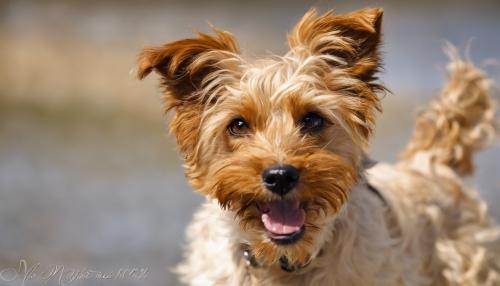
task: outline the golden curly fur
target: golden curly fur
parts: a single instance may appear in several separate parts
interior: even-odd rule
[[[496,132],[494,104],[488,93],[489,81],[484,74],[470,63],[453,56],[449,68],[450,80],[438,99],[419,116],[415,133],[400,162],[394,165],[378,164],[369,168],[364,152],[375,124],[375,113],[380,110],[378,92],[384,89],[377,81],[376,74],[380,66],[379,48],[381,41],[382,9],[365,9],[343,15],[334,15],[332,11],[320,15],[311,8],[288,36],[290,51],[283,56],[249,62],[240,56],[237,42],[230,33],[216,30],[214,36],[200,33],[197,38],[181,40],[158,47],[146,48],[139,55],[138,77],[142,79],[154,70],[160,75],[166,110],[174,113],[170,126],[185,161],[186,176],[195,190],[207,196],[207,201],[196,215],[188,230],[188,246],[184,262],[177,269],[184,283],[195,285],[499,285],[499,267],[486,247],[499,238],[499,229],[488,220],[484,204],[466,187],[459,176],[472,173],[472,154],[492,141]],[[272,240],[263,219],[262,204],[285,199],[297,203],[305,215],[302,238],[285,245]],[[300,179],[293,190],[282,197],[264,188],[261,175],[270,165],[292,165],[300,172]],[[304,132],[304,118],[311,113],[321,118],[321,129]],[[251,251],[253,264],[243,258],[242,250]],[[236,119],[241,121],[236,133],[231,126]],[[283,258],[292,273],[282,271]]]

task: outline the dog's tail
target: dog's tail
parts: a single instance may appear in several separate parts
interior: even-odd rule
[[[470,61],[462,59],[455,48],[450,45],[447,52],[451,61],[447,67],[448,75],[448,81],[438,97],[434,99],[426,109],[418,115],[413,136],[409,144],[402,154],[402,159],[406,161],[414,160],[418,157],[426,158],[430,165],[436,165],[447,166],[460,175],[468,175],[473,173],[474,169],[472,160],[475,152],[484,148],[491,144],[494,140],[499,127],[498,120],[495,116],[495,102],[489,93],[492,83],[483,71],[474,66]]]

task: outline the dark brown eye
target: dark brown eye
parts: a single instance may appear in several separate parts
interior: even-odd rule
[[[324,124],[324,119],[318,114],[314,112],[310,112],[305,115],[301,121],[300,124],[301,131],[304,133],[311,133],[319,131],[323,128]]]
[[[249,131],[249,126],[247,122],[243,119],[241,118],[237,118],[233,120],[232,120],[230,124],[228,125],[227,130],[230,135],[236,137],[241,137],[247,135]]]

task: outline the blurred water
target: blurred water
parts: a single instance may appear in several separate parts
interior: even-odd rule
[[[249,56],[285,51],[284,34],[313,2],[289,1],[285,12],[281,4],[232,2],[157,2],[120,4],[112,1],[83,3],[76,1],[17,1],[0,3],[0,268],[17,266],[21,258],[31,263],[63,264],[69,267],[111,271],[129,267],[149,268],[149,275],[143,280],[91,280],[75,282],[71,285],[177,285],[169,269],[180,259],[185,226],[202,198],[192,192],[186,184],[172,138],[165,134],[154,80],[138,83],[127,73],[134,64],[135,54],[140,47],[192,35],[193,28],[205,30],[207,20],[236,34]],[[500,58],[498,1],[452,4],[445,2],[401,5],[395,2],[379,3],[385,8],[386,68],[382,78],[394,93],[384,99],[385,112],[380,118],[371,153],[377,159],[394,161],[410,134],[416,106],[424,103],[442,82],[443,77],[436,65],[447,62],[440,49],[444,38],[460,44],[474,36],[472,59]],[[496,148],[480,154],[476,160],[479,167],[477,177],[471,184],[477,185],[490,205],[491,213],[500,219],[499,170],[500,149]],[[366,2],[335,4],[341,12],[365,6]],[[494,68],[490,71],[498,78],[498,73]]]

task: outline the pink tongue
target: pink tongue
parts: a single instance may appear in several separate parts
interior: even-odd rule
[[[300,230],[304,223],[305,219],[305,215],[304,211],[300,206],[298,201],[290,200],[276,200],[269,203],[263,203],[260,207],[264,212],[261,217],[262,220],[266,229],[274,234],[285,235],[291,234]]]

